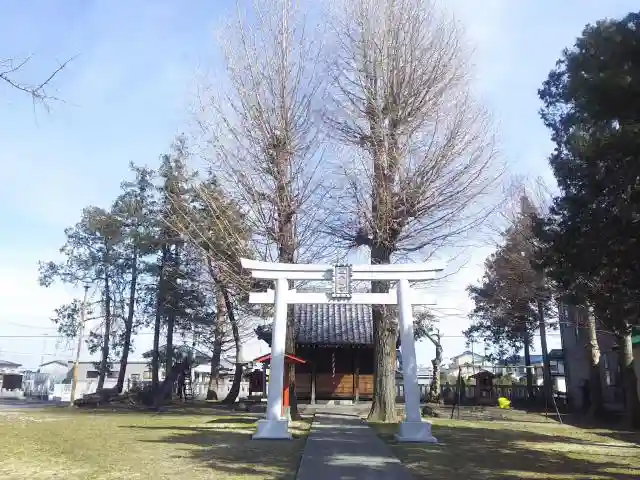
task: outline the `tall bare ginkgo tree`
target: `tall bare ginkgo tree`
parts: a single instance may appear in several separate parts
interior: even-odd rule
[[[322,158],[320,116],[317,112],[317,104],[323,77],[318,70],[321,47],[306,36],[304,15],[293,0],[252,1],[250,8],[238,5],[239,16],[223,32],[224,43],[225,77],[216,83],[216,88],[205,88],[200,92],[201,108],[197,118],[208,145],[206,160],[211,163],[225,195],[242,207],[245,222],[252,233],[251,252],[254,257],[265,260],[289,263],[308,260],[326,252],[326,245],[319,242],[318,228],[323,219],[319,213],[325,211],[318,207],[326,193],[322,186],[319,166]],[[287,353],[296,353],[292,311],[288,316]],[[295,393],[295,375],[290,375],[292,389]],[[296,406],[292,404],[292,415],[296,415]]]
[[[367,246],[370,250],[372,264],[389,264],[398,255],[414,254],[421,259],[431,256],[438,248],[451,246],[455,239],[481,223],[491,209],[489,199],[500,172],[495,166],[493,140],[487,115],[474,101],[470,92],[467,59],[456,24],[439,13],[431,2],[418,0],[345,0],[332,18],[334,44],[327,58],[330,75],[330,98],[327,122],[332,138],[340,142],[344,149],[339,156],[344,188],[330,225],[330,232],[348,246]],[[397,323],[391,310],[374,305],[374,396],[369,418],[382,421],[395,421],[395,367]],[[387,282],[373,282],[371,289],[375,292],[388,291]]]

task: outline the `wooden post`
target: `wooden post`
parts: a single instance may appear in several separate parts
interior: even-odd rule
[[[355,373],[354,378],[354,403],[358,404],[359,400],[359,381],[360,359],[360,349],[355,347],[354,368]]]
[[[286,417],[288,410],[290,406],[289,400],[289,369],[285,367],[284,372],[283,397],[282,410],[282,417]]]
[[[316,366],[314,361],[311,366],[311,399],[310,401],[312,405],[316,405]]]

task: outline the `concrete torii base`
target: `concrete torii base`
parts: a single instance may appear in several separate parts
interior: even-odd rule
[[[395,437],[398,442],[432,443],[438,443],[438,440],[431,434],[431,424],[426,422],[418,421],[403,421],[399,426],[399,431]]]
[[[262,419],[257,422],[257,427],[256,432],[251,438],[256,440],[265,439],[291,440],[292,436],[289,432],[288,426],[289,422],[287,419],[274,420]]]

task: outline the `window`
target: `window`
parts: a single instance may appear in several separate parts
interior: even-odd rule
[[[99,378],[99,372],[94,370],[90,370],[86,372],[86,378],[89,379],[94,379]]]
[[[117,378],[119,374],[119,372],[118,371],[109,371],[107,375],[107,378],[112,378],[110,379]]]
[[[617,374],[619,367],[615,357],[614,357],[612,352],[608,352],[602,355],[604,370],[604,378],[606,386],[616,386]]]

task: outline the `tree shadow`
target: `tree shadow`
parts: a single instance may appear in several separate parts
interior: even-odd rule
[[[436,445],[400,444],[395,441],[389,428],[376,427],[382,437],[389,443],[396,454],[412,471],[417,478],[441,479],[466,478],[499,479],[544,478],[583,479],[601,478],[627,480],[640,478],[640,455],[634,446],[624,446],[607,443],[605,438],[602,442],[574,438],[562,434],[561,427],[550,430],[546,434],[529,431],[494,428],[484,428],[475,423],[474,427],[462,423],[449,426],[434,426],[432,430],[441,443]]]
[[[260,417],[256,415],[254,416],[248,417],[246,413],[242,416],[238,415],[237,418],[233,418],[232,422],[235,424],[244,424],[251,425],[255,424]],[[228,417],[226,418],[215,418],[206,422],[206,423],[211,424],[222,424],[231,422]]]
[[[255,476],[261,478],[279,480],[291,480],[295,478],[307,433],[293,430],[293,440],[251,440],[252,425],[257,420],[253,418],[226,420],[229,423],[246,425],[246,431],[235,428],[225,428],[219,425],[197,427],[189,426],[159,426],[149,425],[123,427],[135,430],[153,431],[166,430],[168,434],[159,438],[137,440],[146,443],[162,443],[171,445],[176,452],[175,457],[180,458],[188,457],[211,469],[213,474],[211,478],[215,478],[215,472],[233,477]]]
[[[616,440],[635,444],[640,446],[640,431],[631,429],[622,424],[622,419],[620,415],[610,414],[606,414],[604,418],[596,419],[589,418],[582,414],[574,413],[562,414],[559,420],[557,415],[550,416],[554,421],[568,425]]]
[[[66,411],[71,413],[80,415],[84,414],[91,415],[138,415],[161,416],[206,416],[217,415],[246,417],[248,415],[255,415],[257,419],[260,413],[249,412],[238,410],[232,406],[221,404],[200,403],[184,404],[173,404],[162,407],[158,409],[139,405],[135,406],[131,405],[117,403],[97,406],[92,406],[76,407],[71,409],[66,405],[50,407],[62,412]]]

